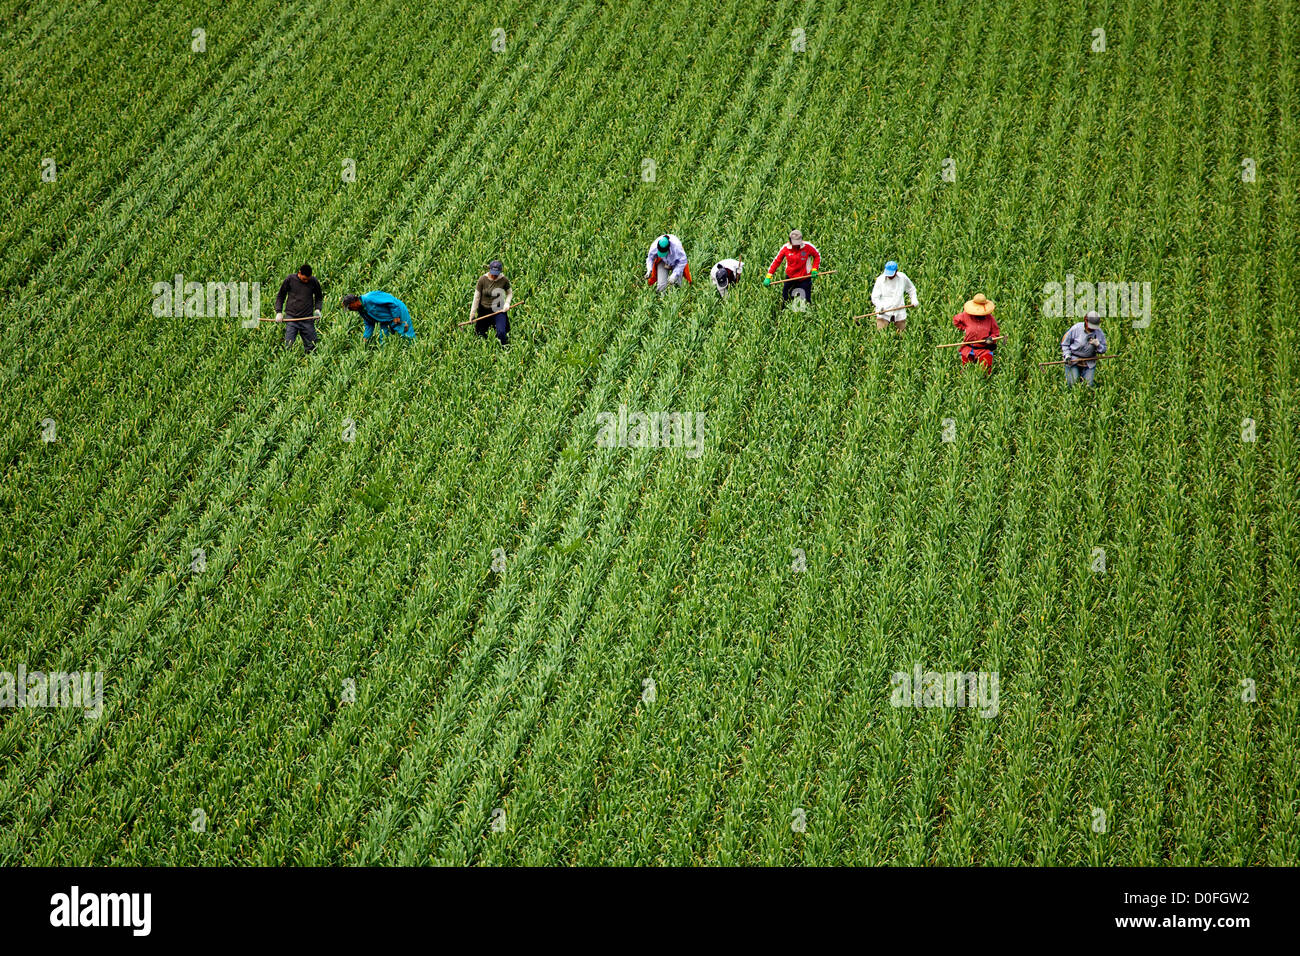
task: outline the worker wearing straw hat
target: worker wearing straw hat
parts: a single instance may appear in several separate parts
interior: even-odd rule
[[[812,280],[819,274],[820,254],[813,244],[804,240],[800,230],[794,228],[789,235],[789,242],[783,245],[771,264],[763,281],[764,286],[770,286],[777,270],[784,262],[785,268],[785,280],[782,285],[782,298],[785,303],[797,294],[806,304],[811,304]]]
[[[907,313],[904,307],[904,297],[909,296],[913,307],[918,305],[917,290],[911,280],[903,273],[899,271],[898,263],[892,260],[887,262],[881,275],[877,277],[871,295],[873,305],[877,311],[876,328],[881,331],[891,324],[901,333],[905,328]]]
[[[509,318],[508,313],[512,299],[512,287],[509,279],[504,275],[502,263],[494,259],[489,265],[488,271],[477,280],[469,317],[474,321],[475,334],[486,339],[489,326],[495,323],[495,332],[501,347],[508,347]]]
[[[1090,387],[1094,386],[1095,356],[1105,354],[1107,347],[1105,334],[1100,327],[1100,317],[1096,311],[1088,311],[1082,321],[1071,326],[1062,339],[1061,346],[1067,385],[1072,387],[1082,378]]]
[[[964,332],[963,344],[959,350],[963,366],[974,361],[985,365],[987,375],[991,373],[993,353],[996,348],[995,340],[1001,333],[993,315],[994,303],[981,293],[965,303],[963,311],[953,317],[953,324]]]

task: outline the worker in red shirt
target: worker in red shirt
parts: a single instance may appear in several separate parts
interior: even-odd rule
[[[783,302],[789,301],[792,296],[799,295],[805,303],[811,303],[812,279],[818,275],[820,260],[819,251],[810,243],[804,241],[801,233],[797,228],[789,233],[790,242],[783,246],[772,263],[763,282],[764,286],[770,286],[778,268],[784,262],[786,280],[782,285]]]
[[[996,320],[993,315],[994,303],[982,294],[977,294],[973,299],[966,302],[963,311],[953,317],[954,326],[964,331],[964,343],[959,350],[963,365],[973,362],[980,362],[986,367],[986,374],[991,374],[993,353],[996,348],[995,340],[1001,334]]]

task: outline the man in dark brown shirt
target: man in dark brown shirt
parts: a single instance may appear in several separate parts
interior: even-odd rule
[[[477,335],[486,337],[489,326],[494,323],[497,337],[503,347],[508,345],[509,320],[508,313],[512,297],[512,288],[509,279],[504,276],[502,264],[499,260],[493,260],[489,266],[489,271],[478,279],[470,312],[470,318],[475,319],[474,328]]]

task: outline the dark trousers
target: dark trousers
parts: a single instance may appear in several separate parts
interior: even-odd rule
[[[486,337],[489,327],[494,324],[497,337],[501,345],[508,345],[508,334],[509,330],[508,311],[502,312],[494,317],[489,318],[494,310],[480,306],[478,310],[480,317],[474,324],[476,335]]]
[[[788,302],[794,294],[796,289],[801,290],[806,301],[811,305],[812,293],[812,281],[811,277],[806,277],[798,280],[785,282],[782,287],[782,294],[783,302]]]
[[[296,336],[301,335],[306,353],[310,353],[316,348],[317,334],[313,318],[289,321],[285,326],[285,338],[284,343],[287,348],[294,344]]]

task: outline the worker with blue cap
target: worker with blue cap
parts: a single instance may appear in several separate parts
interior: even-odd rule
[[[910,296],[910,308],[918,305],[917,289],[907,275],[899,271],[898,263],[892,260],[886,263],[884,270],[875,281],[871,295],[873,306],[877,312],[876,327],[881,331],[891,325],[901,333],[905,329],[907,314],[904,299]]]
[[[510,280],[504,275],[503,266],[500,260],[494,260],[489,264],[488,271],[477,280],[470,311],[470,319],[474,321],[475,334],[483,338],[487,337],[489,327],[494,324],[497,338],[502,348],[508,348],[509,314],[513,294]]]

